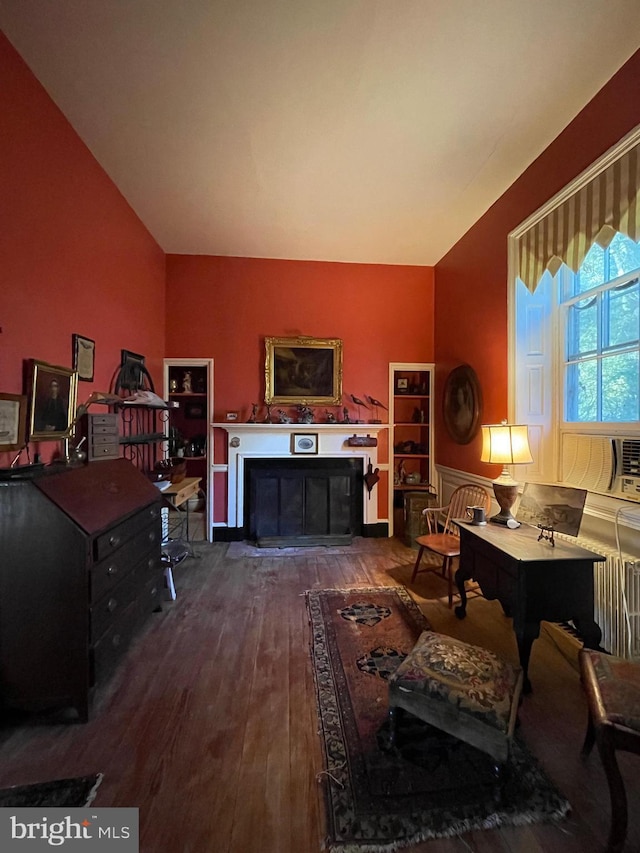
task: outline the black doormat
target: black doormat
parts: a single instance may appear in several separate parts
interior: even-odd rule
[[[433,838],[457,835],[474,830],[558,820],[566,816],[570,808],[522,742],[515,741],[502,799],[497,803],[492,759],[481,751],[407,716],[396,751],[387,750],[388,677],[410,651],[421,631],[429,627],[423,614],[404,588],[370,588],[353,590],[321,590],[306,593],[312,631],[312,656],[326,768],[321,775],[326,793],[328,848],[339,853],[374,851],[381,853]]]
[[[55,780],[39,783],[0,789],[0,808],[50,807],[59,807],[66,808],[85,807],[91,804],[96,795],[97,790],[103,778],[102,773],[88,776]]]

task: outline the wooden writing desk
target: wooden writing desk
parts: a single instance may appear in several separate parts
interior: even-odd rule
[[[161,494],[167,499],[172,509],[178,509],[186,503],[186,511],[185,515],[186,521],[186,539],[189,540],[189,507],[188,500],[193,497],[198,495],[201,481],[201,477],[187,477],[176,483],[172,483],[169,488],[164,490]]]
[[[506,615],[512,618],[525,679],[525,693],[531,689],[527,673],[532,644],[539,635],[541,620],[555,622],[572,621],[588,648],[599,648],[601,631],[594,619],[594,593],[593,564],[605,560],[602,556],[566,541],[557,541],[553,548],[548,541],[538,541],[539,529],[524,524],[514,530],[498,524],[475,526],[464,520],[456,520],[460,530],[460,562],[455,577],[462,603],[454,610],[460,620],[466,616],[465,580],[473,579],[478,582],[486,599],[499,599]]]

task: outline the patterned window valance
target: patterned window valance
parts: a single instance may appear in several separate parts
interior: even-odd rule
[[[603,248],[607,247],[618,231],[635,241],[640,240],[640,142],[636,144],[523,232],[517,239],[518,275],[528,289],[533,293],[546,269],[554,276],[564,263],[576,273],[591,247],[596,242]]]

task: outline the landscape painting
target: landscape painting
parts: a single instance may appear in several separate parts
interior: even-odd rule
[[[587,491],[582,489],[552,485],[545,485],[526,483],[517,511],[517,517],[519,521],[528,523],[536,526],[541,524],[547,527],[553,527],[554,531],[574,536],[578,535],[581,523]]]

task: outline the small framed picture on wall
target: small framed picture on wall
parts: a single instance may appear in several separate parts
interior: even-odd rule
[[[291,439],[291,450],[292,454],[318,454],[318,435],[314,433],[293,433]]]
[[[26,441],[26,396],[4,393],[0,393],[0,452],[21,449]]]
[[[72,338],[73,358],[73,368],[77,372],[79,381],[94,381],[95,341],[78,334],[73,334]]]

